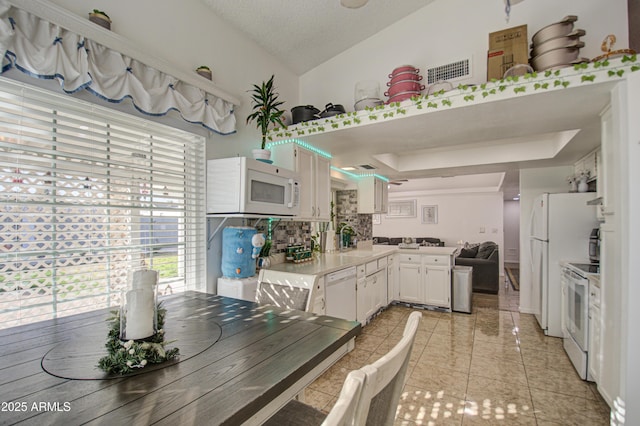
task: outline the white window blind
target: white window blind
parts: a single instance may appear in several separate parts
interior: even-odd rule
[[[160,271],[160,295],[194,288],[205,279],[204,141],[202,137],[87,103],[68,96],[48,92],[0,78],[0,328],[119,305],[121,291],[126,286],[128,272],[133,269],[149,268]]]

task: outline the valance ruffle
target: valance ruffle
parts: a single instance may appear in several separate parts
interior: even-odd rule
[[[210,130],[223,135],[234,133],[236,121],[233,111],[233,104],[148,66],[136,60],[9,5],[0,0],[0,52],[3,56],[2,73],[13,67],[26,74],[42,79],[57,79],[65,92],[72,93],[85,89],[105,100],[117,103],[129,98],[137,110],[145,114],[156,116],[166,115],[174,109],[187,122],[199,124]]]

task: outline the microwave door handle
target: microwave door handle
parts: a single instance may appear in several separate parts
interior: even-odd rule
[[[288,184],[290,188],[289,195],[290,193],[290,198],[288,203],[287,206],[289,208],[293,208],[294,206],[294,199],[295,195],[294,191],[295,191],[294,183],[293,179],[288,179],[287,185]]]

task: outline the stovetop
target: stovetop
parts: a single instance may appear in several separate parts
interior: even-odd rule
[[[586,263],[570,263],[572,266],[586,273],[599,274],[599,264],[595,263],[588,264]]]

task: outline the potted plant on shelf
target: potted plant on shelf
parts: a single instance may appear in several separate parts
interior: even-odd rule
[[[104,12],[97,9],[93,9],[93,11],[89,13],[89,20],[109,30],[111,29],[111,20],[109,16]]]
[[[203,77],[209,79],[207,80],[212,80],[212,72],[210,68],[207,66],[203,65],[196,68],[196,72]]]
[[[278,109],[284,102],[278,100],[278,93],[275,92],[273,84],[274,76],[273,74],[270,79],[260,85],[254,85],[253,89],[250,91],[253,105],[252,112],[247,118],[247,124],[255,120],[257,128],[261,130],[262,138],[261,149],[253,149],[254,158],[268,162],[270,158],[270,151],[265,149],[268,131],[270,124],[276,124],[285,128],[281,118],[285,111]]]

